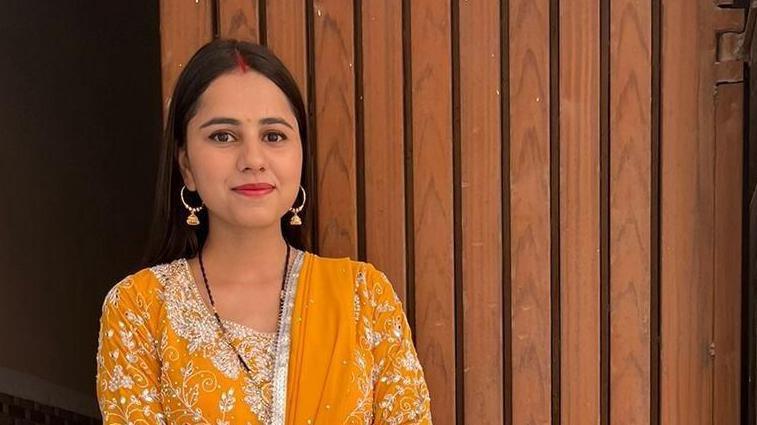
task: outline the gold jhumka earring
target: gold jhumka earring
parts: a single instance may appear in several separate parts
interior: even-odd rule
[[[190,206],[186,201],[184,197],[184,192],[187,186],[183,186],[180,193],[180,197],[182,202],[184,206],[190,213],[186,219],[186,223],[191,226],[196,226],[200,224],[200,221],[196,214],[198,212],[202,210],[203,206],[195,207]]]
[[[298,207],[294,208],[294,207],[289,210],[294,215],[289,219],[289,224],[294,226],[298,226],[302,225],[302,221],[298,214],[304,208],[306,201],[306,193],[303,187],[299,186],[303,196],[302,204]]]

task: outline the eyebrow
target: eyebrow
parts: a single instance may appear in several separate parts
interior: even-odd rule
[[[280,117],[268,117],[260,120],[259,123],[261,125],[280,124],[285,126],[293,130],[295,130],[294,129],[291,124],[284,119]]]
[[[238,126],[241,124],[239,120],[233,118],[221,117],[216,117],[218,118],[213,118],[207,121],[200,126],[201,129],[212,125],[223,124]],[[282,118],[278,117],[267,117],[259,120],[259,124],[262,125],[280,124],[285,126],[293,130],[292,125]]]
[[[221,124],[227,124],[231,125],[238,126],[240,125],[240,121],[236,119],[232,118],[226,118],[221,117],[217,118],[213,118],[207,121],[199,127],[201,128],[201,129],[212,125]]]

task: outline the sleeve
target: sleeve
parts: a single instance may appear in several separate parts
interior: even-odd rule
[[[96,359],[97,364],[96,389],[97,397],[104,424],[165,424],[159,389],[160,364],[157,354],[157,344],[150,327],[151,322],[149,297],[139,293],[135,285],[134,277],[130,276],[121,281],[110,290],[103,303]]]
[[[402,424],[431,424],[430,397],[423,371],[414,346],[410,329],[402,305],[391,284],[383,273],[374,269],[367,279],[370,292],[374,295],[373,310],[373,347],[372,352],[374,360],[374,414],[375,424],[397,425]]]

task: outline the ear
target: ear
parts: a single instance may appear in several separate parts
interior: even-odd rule
[[[197,190],[192,172],[190,163],[186,147],[180,147],[178,153],[178,162],[181,174],[183,178],[185,184],[188,190],[193,191]]]

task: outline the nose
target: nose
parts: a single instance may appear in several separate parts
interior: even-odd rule
[[[247,142],[246,140],[241,146],[237,161],[237,167],[241,172],[245,172],[249,170],[256,171],[264,171],[267,165],[264,148],[260,144],[255,141]]]

